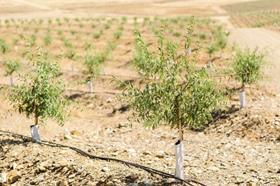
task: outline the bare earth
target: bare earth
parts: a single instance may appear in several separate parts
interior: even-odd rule
[[[112,1],[86,0],[0,0],[0,19],[13,18],[64,17],[107,15],[116,16],[155,15],[166,16],[187,15],[194,14],[213,18],[226,25],[231,34],[229,39],[231,44],[236,44],[241,47],[265,49],[268,62],[264,80],[254,89],[247,90],[255,97],[249,97],[248,108],[241,111],[237,111],[216,123],[204,132],[185,131],[185,166],[187,178],[193,178],[207,185],[257,185],[278,186],[280,182],[280,119],[279,115],[280,105],[280,34],[266,29],[236,28],[229,22],[227,12],[220,7],[222,5],[250,0],[178,0],[174,1],[164,0],[132,0]],[[83,104],[78,109],[76,105],[71,106],[71,115],[63,128],[51,121],[47,121],[47,125],[41,126],[41,134],[44,139],[81,148],[91,154],[102,156],[119,158],[156,168],[174,174],[174,144],[177,136],[176,131],[163,127],[154,130],[144,129],[140,123],[130,123],[127,119],[129,112],[121,111],[122,105],[114,94],[101,94],[92,97],[85,95],[75,100]],[[133,168],[117,163],[90,159],[80,155],[71,150],[30,143],[28,140],[13,136],[2,131],[10,131],[29,136],[29,126],[33,121],[13,111],[4,95],[0,95],[0,171],[18,175],[17,185],[68,185],[91,185],[161,185],[170,181],[138,169]],[[120,68],[121,64],[126,62],[125,57],[119,64],[109,62],[105,64],[104,71],[105,75],[126,75],[129,79],[138,75],[130,68]],[[104,80],[98,80],[97,85],[104,88]],[[235,98],[235,104],[238,104],[238,98]],[[133,47],[132,44],[125,47]],[[3,82],[3,74],[0,75]]]

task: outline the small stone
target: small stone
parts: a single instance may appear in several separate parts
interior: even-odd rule
[[[3,172],[1,173],[0,174],[0,183],[4,183],[7,182],[7,174]]]
[[[131,148],[127,150],[127,151],[130,157],[131,156],[136,156],[137,154],[135,149]]]
[[[67,177],[70,179],[75,177],[75,174],[72,174]]]
[[[60,180],[62,181],[58,181],[56,185],[57,186],[68,186],[68,184],[66,180]]]
[[[13,170],[9,172],[8,175],[8,183],[12,184],[18,181],[20,178],[21,177],[17,171]]]
[[[41,173],[46,172],[46,168],[42,166],[39,166],[38,171],[38,173]]]
[[[66,134],[65,136],[64,134],[64,139],[67,140],[69,140],[73,138],[71,136]]]
[[[151,152],[149,151],[145,151],[144,150],[143,155],[151,155]]]
[[[11,169],[15,170],[17,167],[17,165],[14,161],[10,166]]]
[[[104,167],[100,170],[103,172],[109,172],[111,170],[107,167]]]
[[[139,178],[136,174],[132,174],[127,176],[126,177],[125,179],[127,183],[133,183]]]
[[[73,130],[70,132],[72,136],[81,136],[83,134],[77,130]]]
[[[158,158],[164,158],[165,152],[163,151],[159,151],[157,155],[155,156]]]
[[[106,101],[107,103],[111,103],[112,102],[112,98],[108,98]]]

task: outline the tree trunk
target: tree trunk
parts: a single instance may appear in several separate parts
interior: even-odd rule
[[[243,108],[245,107],[246,103],[246,99],[245,86],[243,82],[242,85],[240,93],[240,107]]]

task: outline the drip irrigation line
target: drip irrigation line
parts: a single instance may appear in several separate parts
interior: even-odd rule
[[[87,157],[91,159],[97,159],[107,161],[112,161],[120,163],[128,166],[133,167],[144,170],[150,173],[151,174],[156,174],[166,178],[171,178],[175,179],[180,182],[190,186],[195,186],[192,184],[196,184],[202,186],[206,186],[206,185],[195,180],[191,179],[182,179],[172,174],[168,173],[149,167],[139,164],[115,158],[106,157],[93,155],[86,152],[76,147],[61,144],[44,140],[42,140],[40,144],[39,142],[38,144],[43,145],[60,148],[67,148],[74,151],[79,154],[83,156]],[[1,133],[3,133],[11,135],[14,137],[19,137],[26,140],[27,139],[28,141],[32,141],[32,138],[27,136],[11,132],[0,130]]]

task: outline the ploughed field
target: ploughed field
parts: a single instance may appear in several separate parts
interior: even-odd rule
[[[235,26],[240,27],[249,27],[258,28],[260,27],[270,29],[276,31],[280,31],[280,2],[276,0],[272,0],[264,1],[258,0],[260,1],[257,1],[238,3],[230,5],[225,5],[224,7],[231,16],[231,21]]]

